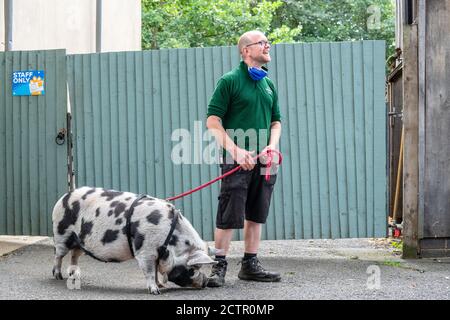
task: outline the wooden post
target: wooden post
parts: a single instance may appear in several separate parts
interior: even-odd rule
[[[404,25],[403,32],[404,49],[403,52],[404,63],[403,90],[403,128],[404,132],[403,175],[403,258],[416,258],[418,255],[418,197],[419,173],[418,154],[418,106],[419,102],[418,89],[418,31],[417,22],[410,25]]]

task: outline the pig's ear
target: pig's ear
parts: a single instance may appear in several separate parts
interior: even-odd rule
[[[200,250],[197,250],[189,256],[187,262],[187,266],[198,265],[210,264],[214,264],[217,263],[217,262],[213,260],[204,252]]]

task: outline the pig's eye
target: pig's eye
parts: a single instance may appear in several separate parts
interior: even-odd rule
[[[193,276],[195,274],[195,270],[193,269],[189,269],[189,276]]]

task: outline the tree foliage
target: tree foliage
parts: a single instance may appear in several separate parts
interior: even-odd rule
[[[213,0],[142,0],[142,49],[149,49],[235,45],[239,37],[243,32],[254,29],[259,29],[267,34],[272,43],[332,41],[383,39],[387,41],[388,54],[394,51],[394,30],[395,26],[394,5],[392,0]]]
[[[172,0],[168,1],[154,0],[142,0],[143,15],[142,30],[143,37],[142,44],[145,49],[217,46],[236,44],[239,37],[245,30],[259,29],[264,31],[272,30],[271,23],[276,11],[284,3],[280,1],[263,0],[259,1],[237,0]],[[279,39],[292,42],[296,32],[290,28],[284,28],[281,24],[279,30],[273,29]]]
[[[395,3],[391,0],[284,0],[284,5],[279,7],[273,20],[271,26],[276,28],[282,25],[293,26],[301,25],[303,31],[293,39],[296,41],[301,42],[336,41],[375,40],[386,40],[388,52],[393,52],[395,44]]]

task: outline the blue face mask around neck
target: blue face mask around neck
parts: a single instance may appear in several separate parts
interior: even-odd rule
[[[248,72],[250,76],[253,80],[258,81],[262,79],[266,76],[267,76],[267,71],[263,70],[264,69],[259,69],[255,67],[249,67],[248,70]]]

